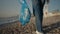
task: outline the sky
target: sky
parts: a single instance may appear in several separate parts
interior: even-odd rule
[[[15,15],[14,16],[19,14],[19,12],[21,8],[21,6],[18,2],[18,0],[0,0],[0,17],[5,17],[3,16],[7,17],[11,16]],[[50,11],[58,9],[60,10],[60,0],[50,0],[48,8],[48,11]],[[27,2],[30,8],[30,9],[32,13],[32,2],[29,0],[27,0]]]
[[[60,0],[50,0],[48,8],[48,11],[51,11],[59,9],[60,11]]]
[[[11,17],[11,16],[15,16],[19,14],[19,11],[20,11],[20,6],[19,6],[20,5],[17,0],[0,0],[0,17]],[[18,4],[19,4],[19,5]]]

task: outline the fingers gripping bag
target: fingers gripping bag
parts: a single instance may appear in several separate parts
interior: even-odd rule
[[[21,8],[19,16],[19,20],[20,22],[23,26],[27,24],[28,23],[29,23],[31,16],[31,14],[28,6],[25,0],[18,0],[18,1],[21,6]]]

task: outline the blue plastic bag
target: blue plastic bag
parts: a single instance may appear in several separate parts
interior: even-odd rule
[[[20,22],[23,26],[27,24],[28,23],[29,23],[31,16],[30,10],[29,9],[25,0],[20,1],[20,0],[17,1],[22,5],[21,7],[19,20]]]

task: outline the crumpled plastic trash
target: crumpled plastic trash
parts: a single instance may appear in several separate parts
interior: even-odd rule
[[[21,8],[19,16],[19,20],[20,22],[23,26],[27,24],[28,23],[29,23],[31,16],[31,14],[28,6],[25,0],[20,0],[22,1],[18,0],[19,4],[20,2]]]

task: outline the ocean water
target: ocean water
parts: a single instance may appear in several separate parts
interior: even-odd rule
[[[7,23],[11,23],[19,20],[19,16],[12,16],[12,17],[0,18],[0,25],[3,24]]]

